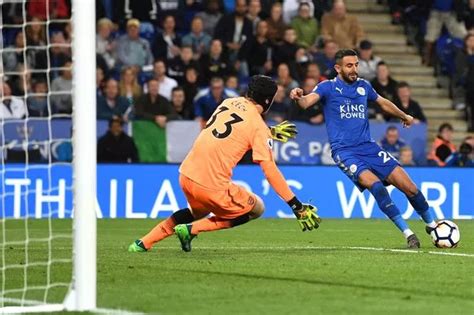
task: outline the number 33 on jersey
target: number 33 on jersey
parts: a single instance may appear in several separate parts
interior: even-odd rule
[[[249,100],[243,97],[224,100],[221,105],[217,108],[196,140],[191,150],[181,165],[180,173],[210,189],[225,189],[232,175],[232,170],[248,150],[253,149],[252,157],[255,162],[273,160],[271,133],[254,104]]]

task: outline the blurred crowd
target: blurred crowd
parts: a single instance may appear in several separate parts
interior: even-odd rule
[[[116,0],[96,0],[96,43],[97,119],[124,122],[147,119],[163,129],[170,120],[198,120],[204,125],[220,102],[227,98],[243,94],[250,75],[261,74],[272,76],[278,82],[278,90],[268,118],[278,122],[285,120],[301,121],[316,125],[324,123],[323,112],[319,105],[305,111],[294,105],[288,97],[292,88],[300,86],[309,94],[317,83],[335,77],[335,54],[339,48],[352,48],[358,50],[360,58],[359,75],[370,82],[379,94],[393,101],[399,108],[415,117],[416,122],[427,122],[422,107],[411,95],[410,85],[406,82],[398,82],[390,76],[390,65],[373,53],[373,45],[355,15],[348,14],[342,0],[142,0],[138,1]],[[2,103],[0,114],[1,119],[32,117],[66,117],[72,112],[72,97],[70,0],[38,0],[27,2],[25,15],[21,3],[3,3],[3,78],[1,87]],[[474,24],[473,17],[474,1],[452,0],[431,1],[387,0],[394,24],[403,24],[410,44],[418,46],[426,65],[442,62],[437,44],[444,35],[463,43],[454,52],[451,90],[458,109],[466,111],[468,119],[472,121],[474,69],[474,33],[469,33]],[[390,117],[384,116],[374,104],[369,104],[369,118],[384,121],[391,121]],[[126,160],[135,162],[137,156]]]

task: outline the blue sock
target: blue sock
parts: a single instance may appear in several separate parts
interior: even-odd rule
[[[420,215],[424,222],[429,225],[434,224],[434,217],[425,198],[422,193],[419,191],[415,195],[411,197],[407,197],[410,203],[418,214],[419,215]]]
[[[397,226],[400,231],[404,232],[405,236],[407,236],[406,234],[411,232],[406,222],[401,216],[400,212],[396,205],[392,201],[384,185],[380,181],[375,183],[374,183],[370,189],[370,191],[375,198],[379,207],[393,222]]]

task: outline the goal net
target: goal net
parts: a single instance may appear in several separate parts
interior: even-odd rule
[[[35,0],[2,0],[0,4],[0,95],[1,99],[0,110],[1,163],[0,174],[0,226],[1,268],[0,313],[40,311],[50,312],[64,309],[83,310],[95,308],[95,51],[95,13],[93,0],[72,1],[72,8],[67,8],[67,1]],[[76,94],[75,86],[80,86],[87,90]],[[80,29],[76,26],[81,16],[83,24]],[[83,287],[88,282],[88,288]]]

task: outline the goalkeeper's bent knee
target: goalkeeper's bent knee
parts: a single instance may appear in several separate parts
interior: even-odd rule
[[[171,217],[175,223],[176,224],[185,224],[193,222],[195,219],[191,212],[189,208],[185,208],[180,210],[179,210],[172,214]]]

